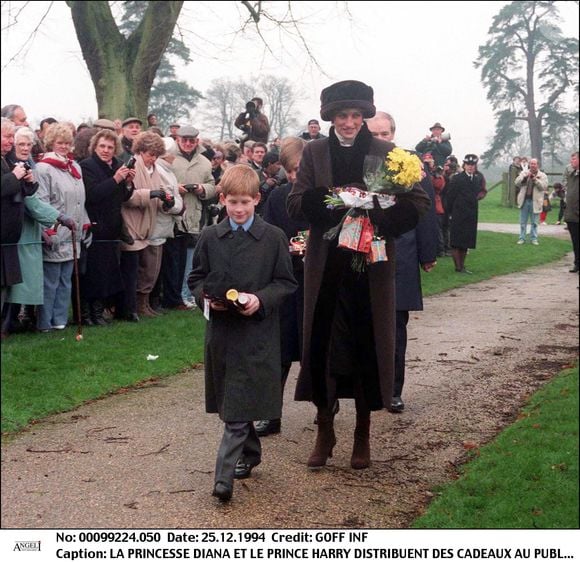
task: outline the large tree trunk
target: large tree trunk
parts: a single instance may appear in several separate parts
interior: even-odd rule
[[[99,117],[113,119],[134,116],[146,121],[147,110],[150,92],[159,64],[170,40],[184,1],[150,1],[143,19],[135,31],[127,38],[120,32],[114,19],[107,1],[70,1],[66,2],[70,8],[78,40],[94,86],[97,100]]]

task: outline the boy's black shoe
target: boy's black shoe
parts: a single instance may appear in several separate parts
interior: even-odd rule
[[[212,494],[212,496],[217,497],[220,501],[225,502],[229,501],[232,497],[233,492],[232,488],[227,486],[221,482],[217,482],[214,487]]]
[[[263,437],[272,434],[276,434],[280,433],[281,427],[281,419],[275,419],[273,420],[261,420],[256,422],[255,425],[256,434],[260,437]]]
[[[240,457],[236,463],[234,471],[234,479],[245,479],[250,477],[252,469],[260,464],[262,460],[258,460],[253,462],[247,462],[244,457]]]
[[[401,398],[402,397],[393,397],[391,403],[389,410],[391,412],[395,413],[399,413],[403,411],[405,407],[404,403]]]

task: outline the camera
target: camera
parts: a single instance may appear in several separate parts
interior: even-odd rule
[[[31,170],[31,166],[29,162],[27,161],[22,161],[23,167],[26,171],[27,172]]]
[[[221,209],[220,205],[216,204],[209,204],[207,208],[208,213],[209,217],[216,217],[220,214],[221,210]]]
[[[246,110],[245,118],[247,119],[251,119],[255,117],[256,111],[257,110],[256,105],[253,101],[248,101],[245,106]]]
[[[135,156],[131,156],[125,166],[129,169],[134,169],[136,163],[136,159]]]

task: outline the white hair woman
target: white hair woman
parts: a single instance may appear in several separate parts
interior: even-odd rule
[[[42,230],[53,226],[58,220],[59,212],[47,202],[41,200],[37,193],[38,185],[32,177],[27,181],[28,175],[20,180],[26,184],[28,195],[24,197],[24,204],[25,210],[21,235],[17,245],[22,277],[22,282],[10,287],[7,294],[6,300],[10,305],[3,320],[2,332],[9,333],[16,330],[18,326],[18,315],[20,311],[21,305],[25,305],[25,319],[32,323],[34,306],[43,304],[44,299],[43,282]],[[18,127],[15,132],[13,149],[6,157],[10,166],[29,165],[31,155],[35,140],[33,131],[26,127]],[[32,324],[23,327],[31,327]]]
[[[1,163],[2,169],[1,192],[1,242],[0,263],[1,285],[1,305],[3,309],[8,287],[21,283],[22,279],[17,244],[22,231],[24,212],[24,197],[33,192],[32,175],[30,169],[21,164],[11,167],[6,158],[14,146],[14,123],[5,117],[1,119]]]

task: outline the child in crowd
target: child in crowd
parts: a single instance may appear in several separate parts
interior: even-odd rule
[[[555,182],[553,186],[553,190],[550,196],[550,200],[560,199],[559,208],[558,218],[555,224],[558,225],[562,224],[562,221],[566,207],[566,191],[563,185],[559,182]]]
[[[192,270],[188,282],[198,305],[208,320],[205,343],[205,378],[206,412],[218,414],[225,424],[224,432],[217,456],[213,495],[225,502],[232,498],[234,478],[249,478],[252,469],[261,462],[261,445],[253,424],[253,420],[276,419],[281,417],[281,374],[279,309],[285,298],[296,290],[297,284],[293,275],[287,239],[284,233],[254,213],[260,199],[258,174],[247,165],[235,165],[225,171],[221,181],[220,201],[225,207],[228,216],[222,221],[203,230],[195,249]]]

